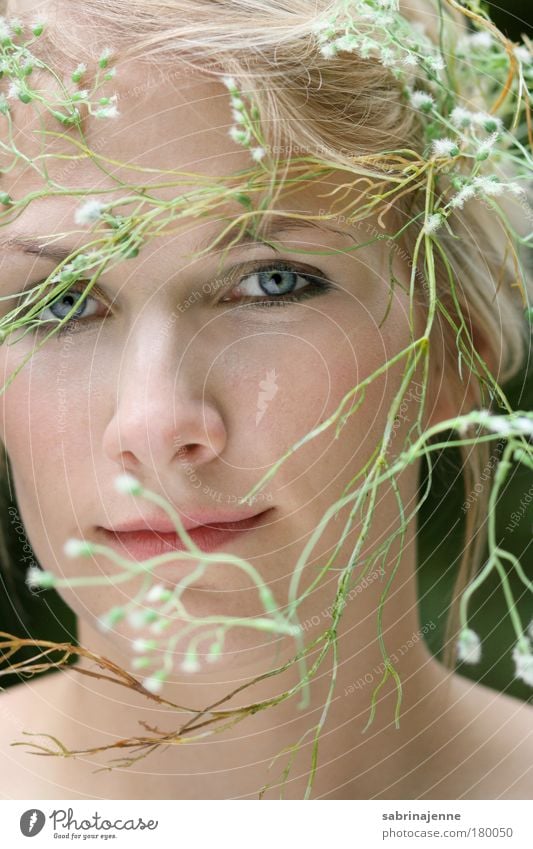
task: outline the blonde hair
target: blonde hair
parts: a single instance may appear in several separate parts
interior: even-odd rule
[[[312,29],[318,13],[332,8],[331,2],[300,0],[77,0],[75,10],[62,2],[46,7],[49,25],[37,50],[53,54],[67,69],[95,55],[94,47],[108,45],[125,57],[156,64],[160,71],[169,73],[178,61],[216,76],[231,74],[257,104],[271,149],[284,148],[289,158],[291,150],[327,151],[327,161],[349,171],[355,154],[370,155],[393,149],[422,150],[420,115],[403,99],[401,86],[388,69],[374,59],[365,59],[353,53],[325,58],[316,47]],[[447,232],[440,238],[456,282],[457,302],[453,298],[447,267],[440,254],[436,256],[437,297],[457,327],[445,320],[443,334],[445,357],[443,380],[459,408],[464,392],[464,374],[469,365],[458,361],[457,335],[461,324],[473,351],[479,352],[501,385],[513,378],[524,365],[528,344],[528,327],[523,315],[524,299],[518,284],[521,269],[502,219],[477,197],[449,219],[456,239]],[[457,598],[480,565],[486,542],[485,522],[490,485],[484,486],[466,513],[464,544],[448,623],[446,664],[455,663],[452,638],[456,630]],[[461,447],[465,493],[473,492],[489,462],[489,443]],[[420,0],[400,3],[402,13],[413,22],[422,25],[436,43],[440,35],[434,4]],[[531,210],[524,198],[503,204],[514,229],[520,233]],[[399,198],[395,211],[410,216],[423,210],[421,193]],[[458,12],[448,11],[447,37],[457,39],[466,32],[465,20]],[[473,382],[469,404],[473,407],[487,404],[482,373]],[[411,256],[418,228],[407,227],[402,235],[402,247]],[[462,92],[465,107],[483,108],[474,92]],[[85,26],[73,27],[66,39],[62,26],[70,15]],[[532,298],[533,284],[529,276],[527,302]],[[439,366],[431,358],[433,381]],[[422,286],[417,296],[424,302]]]

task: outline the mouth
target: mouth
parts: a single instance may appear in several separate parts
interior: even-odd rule
[[[98,532],[103,542],[111,547],[120,554],[134,560],[141,561],[174,551],[186,551],[186,546],[176,532],[169,533],[143,529],[120,532],[113,531],[99,526]],[[262,526],[274,508],[270,508],[265,511],[240,521],[199,525],[187,531],[192,540],[200,550],[208,554],[242,538],[245,533]]]

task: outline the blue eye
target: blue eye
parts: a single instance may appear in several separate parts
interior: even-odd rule
[[[80,284],[81,292],[75,286],[65,292],[51,304],[41,310],[42,311],[32,318],[36,323],[36,329],[40,330],[39,323],[46,324],[58,322],[65,318],[76,303],[82,296],[86,285]],[[87,295],[79,306],[70,317],[67,323],[57,331],[61,332],[69,326],[69,323],[97,316],[100,303],[94,296]]]
[[[225,297],[221,302],[244,301],[249,306],[268,306],[277,305],[281,306],[326,292],[333,288],[332,284],[326,279],[320,276],[307,273],[286,261],[276,261],[262,267],[257,268],[241,277],[237,286],[231,290],[232,297]]]

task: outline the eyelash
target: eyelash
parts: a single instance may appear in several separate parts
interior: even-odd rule
[[[322,294],[326,293],[335,287],[327,277],[312,274],[288,261],[279,260],[266,263],[260,263],[244,272],[233,287],[241,285],[242,281],[260,272],[277,271],[292,271],[297,277],[307,280],[309,285],[293,294],[274,296],[245,296],[240,299],[222,299],[219,303],[238,304],[240,300],[245,302],[240,305],[248,308],[261,307],[280,307]],[[83,292],[85,288],[84,281],[80,281],[64,292],[59,298],[48,305],[43,307],[42,311],[59,302],[65,296],[74,292]],[[57,336],[76,326],[76,322],[82,322],[85,326],[86,320],[73,316],[55,332]],[[50,328],[53,322],[43,321],[42,325],[33,326],[33,332],[40,333]],[[90,301],[98,300],[94,295],[88,294],[83,303],[87,305]],[[92,292],[98,290],[93,286]],[[95,319],[100,317],[95,315]]]

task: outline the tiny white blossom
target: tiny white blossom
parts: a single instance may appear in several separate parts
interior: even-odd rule
[[[505,188],[504,184],[500,183],[499,181],[493,180],[490,177],[485,176],[481,177],[477,177],[474,179],[472,184],[476,191],[480,191],[484,194],[494,196],[500,195],[504,192]]]
[[[155,676],[151,676],[142,680],[142,684],[145,689],[154,694],[158,694],[162,690],[163,686],[163,680],[160,678]]]
[[[533,63],[533,53],[531,53],[525,45],[520,45],[516,47],[515,46],[514,51],[515,55],[522,63],[529,64]]]
[[[326,43],[321,46],[320,51],[322,55],[326,58],[333,58],[337,52],[337,48],[335,44],[330,42],[331,43]]]
[[[457,156],[460,152],[456,142],[451,139],[445,138],[434,140],[432,147],[434,155],[440,157],[448,156],[450,157]]]
[[[533,435],[533,419],[529,418],[525,416],[519,416],[514,419],[513,425],[519,428],[521,432],[526,433],[529,435]]]
[[[103,118],[113,118],[117,117],[120,113],[116,105],[112,104],[100,108],[94,113],[96,117]]]
[[[433,69],[437,71],[442,70],[446,67],[443,58],[439,55],[435,56],[431,56],[427,57],[426,61]]]
[[[475,196],[475,189],[473,185],[464,185],[458,194],[451,198],[450,203],[451,208],[463,208],[465,202]]]
[[[231,138],[236,142],[240,144],[247,144],[250,140],[250,135],[249,130],[243,129],[235,125],[230,128],[228,132]]]
[[[170,591],[161,584],[154,584],[149,591],[146,596],[146,600],[150,602],[156,602],[168,599],[169,592]]]
[[[0,18],[0,39],[4,40],[5,39],[11,38],[12,34],[10,27],[8,23],[4,18]]]
[[[393,65],[395,60],[394,54],[389,48],[385,47],[380,50],[380,61],[385,67],[389,67]]]
[[[50,572],[42,570],[38,567],[30,566],[27,571],[25,580],[26,584],[29,588],[49,588],[54,586],[55,580],[54,575]]]
[[[145,617],[145,612],[141,610],[134,610],[129,612],[127,618],[129,623],[133,628],[138,629],[142,628],[146,624]]]
[[[157,644],[155,640],[148,640],[140,638],[134,640],[132,644],[133,650],[137,653],[144,653],[152,650],[156,648]]]
[[[138,495],[142,490],[141,483],[136,478],[129,474],[124,474],[116,477],[114,482],[116,490],[124,494],[129,494]]]
[[[257,147],[252,149],[251,153],[252,157],[255,161],[260,161],[264,157],[266,152],[264,148],[262,147]]]
[[[359,43],[357,38],[352,34],[345,34],[336,40],[334,43],[336,50],[341,50],[347,52],[352,52],[358,49]]]
[[[469,45],[474,47],[483,49],[491,47],[493,43],[493,37],[487,30],[483,30],[467,36],[468,42]]]
[[[64,543],[63,550],[68,557],[73,558],[90,555],[93,552],[94,548],[93,544],[88,541],[71,538]]]
[[[231,91],[235,91],[237,88],[236,81],[234,77],[230,76],[223,76],[222,79],[223,84]]]
[[[430,215],[424,228],[424,232],[428,235],[431,235],[437,231],[441,226],[444,221],[444,216],[440,213],[436,213],[431,215]]]
[[[74,215],[75,221],[78,225],[87,225],[92,223],[100,218],[105,205],[101,201],[94,199],[89,199],[76,210]]]
[[[181,669],[186,672],[195,672],[200,670],[200,665],[197,659],[190,655],[186,655],[184,659],[181,664]]]
[[[460,128],[465,128],[470,126],[473,120],[473,113],[462,107],[459,106],[455,107],[450,115],[450,121],[456,126]]]
[[[410,52],[402,59],[402,65],[406,66],[410,66],[412,67],[417,66],[419,61],[417,56],[414,53]]]
[[[515,665],[515,677],[522,679],[527,684],[533,687],[533,654],[531,648],[531,644],[527,638],[524,638],[514,646],[512,654]]]
[[[487,132],[497,133],[501,131],[503,127],[503,123],[501,119],[485,112],[475,112],[472,116],[473,123],[479,126],[483,126]]]
[[[499,133],[494,132],[478,146],[476,157],[480,159],[486,158],[492,151],[499,137]]]
[[[12,99],[18,97],[20,90],[21,92],[21,87],[18,81],[11,81],[8,90],[7,97]]]
[[[459,636],[457,644],[457,651],[459,660],[467,663],[474,664],[478,663],[481,658],[481,643],[478,636],[472,629],[464,628]]]
[[[413,105],[423,111],[427,112],[431,110],[435,104],[435,101],[432,95],[426,92],[418,90],[414,90],[410,96],[410,100]]]
[[[506,183],[506,188],[513,194],[520,196],[524,195],[526,192],[525,187],[521,186],[514,182]]]

